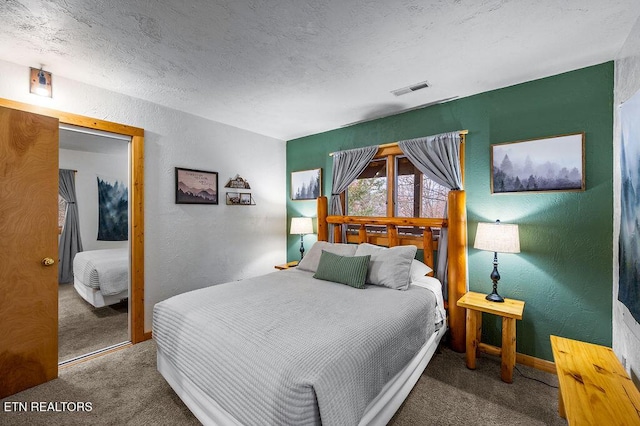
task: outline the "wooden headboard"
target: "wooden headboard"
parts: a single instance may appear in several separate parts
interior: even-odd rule
[[[463,190],[451,190],[448,197],[448,219],[345,216],[328,216],[327,197],[319,197],[317,201],[318,235],[318,241],[328,241],[329,231],[329,224],[336,224],[356,225],[358,229],[357,233],[347,233],[347,243],[367,243],[391,247],[401,245],[415,245],[424,252],[424,263],[435,269],[433,259],[433,254],[435,247],[431,228],[448,228],[448,317],[451,347],[458,352],[465,352],[465,310],[457,306],[456,302],[467,290],[467,240],[466,195]],[[422,235],[398,233],[398,227],[416,227],[423,228]],[[334,242],[342,242],[341,226],[334,226]],[[382,232],[368,232],[366,225],[382,228]]]

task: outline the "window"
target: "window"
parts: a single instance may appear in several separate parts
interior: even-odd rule
[[[386,216],[387,202],[387,161],[384,157],[383,159],[374,159],[361,174],[347,189],[347,214],[354,216]]]
[[[67,204],[65,200],[59,195],[58,198],[58,227],[61,228],[64,226],[65,219],[66,213],[66,208]]]
[[[395,198],[395,217],[413,217],[442,218],[445,214],[445,208],[449,189],[441,185],[430,179],[419,171],[406,157],[396,156],[396,166],[397,176]]]
[[[396,153],[372,160],[369,165],[353,183],[348,187],[346,199],[347,209],[345,214],[353,216],[381,216],[443,218],[449,189],[438,184],[424,175],[397,149]],[[396,176],[392,186],[388,184],[387,175]],[[387,199],[394,199],[394,208],[388,208]],[[390,171],[388,165],[392,166]]]

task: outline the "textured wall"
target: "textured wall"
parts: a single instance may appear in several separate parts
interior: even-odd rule
[[[121,182],[128,182],[129,171],[127,145],[122,143],[122,153],[119,155],[63,149],[59,150],[59,164],[61,169],[77,170],[75,182],[76,186],[77,201],[80,225],[80,232],[84,251],[92,250],[128,247],[128,241],[98,241],[98,199],[97,176],[117,178]]]
[[[53,76],[53,100],[28,94],[28,68],[0,61],[0,97],[36,104],[110,121],[145,128],[145,329],[150,330],[153,304],[176,294],[210,285],[254,276],[273,271],[273,265],[285,261],[285,178],[285,145],[283,141],[263,136],[95,87]],[[219,172],[219,191],[223,196],[226,181],[238,173],[250,182],[257,206],[226,206],[223,200],[218,206],[178,205],[174,203],[175,179],[173,169],[177,166]]]
[[[603,64],[474,96],[427,108],[287,142],[287,172],[322,166],[324,174],[324,195],[330,192],[331,158],[327,155],[333,151],[463,129],[469,129],[465,166],[470,242],[472,246],[478,221],[498,220],[520,224],[522,254],[500,254],[500,294],[526,301],[524,317],[517,325],[517,351],[541,358],[552,359],[549,335],[554,334],[607,345],[611,345],[611,304],[612,196],[613,62]],[[586,191],[531,194],[490,195],[490,144],[576,132],[586,131]],[[469,249],[470,289],[489,293],[492,253]],[[500,323],[491,316],[485,316],[483,331],[489,343],[500,344]],[[288,216],[315,215],[315,203],[288,200]],[[288,259],[298,258],[298,237],[288,236]]]
[[[620,223],[620,163],[619,159],[621,139],[620,126],[617,107],[634,95],[640,88],[640,20],[638,20],[619,54],[617,56],[615,64],[616,71],[614,96],[616,109],[615,120],[614,145],[614,212],[613,271],[613,347],[618,357],[625,361],[627,369],[631,374],[636,384],[640,388],[640,326],[631,315],[626,307],[617,300],[618,296],[618,239]]]

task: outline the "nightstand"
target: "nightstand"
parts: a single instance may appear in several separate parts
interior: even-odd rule
[[[503,303],[485,300],[486,295],[474,292],[468,292],[457,301],[457,305],[466,309],[466,366],[470,369],[476,369],[476,358],[481,341],[482,323],[482,312],[502,316],[502,347],[500,351],[501,359],[501,380],[507,383],[512,383],[516,352],[516,320],[522,319],[525,302],[513,299],[505,298]]]
[[[285,264],[275,265],[275,269],[282,270],[288,269],[294,267],[295,267],[298,265],[299,261],[292,261]]]

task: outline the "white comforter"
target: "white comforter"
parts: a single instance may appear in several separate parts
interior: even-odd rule
[[[373,285],[361,290],[341,284],[313,279],[312,273],[291,269],[251,279],[219,285],[186,293],[156,304],[153,319],[153,336],[161,353],[186,377],[243,425],[278,425],[357,425],[369,403],[383,387],[418,351],[435,329],[436,298],[430,290],[414,286],[403,292]]]
[[[85,286],[97,289],[105,296],[118,294],[128,289],[129,253],[127,248],[117,249],[94,250],[77,253],[73,261],[74,276]]]

